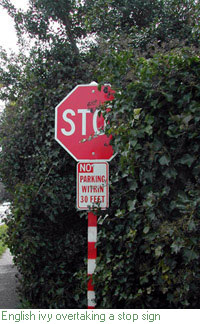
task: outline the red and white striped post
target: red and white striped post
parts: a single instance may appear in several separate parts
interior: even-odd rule
[[[88,275],[88,284],[87,293],[88,305],[88,309],[94,309],[96,304],[95,303],[95,297],[94,286],[92,280],[92,276],[94,272],[96,265],[97,250],[96,246],[97,238],[97,216],[92,213],[93,212],[88,212],[88,265],[87,269]]]

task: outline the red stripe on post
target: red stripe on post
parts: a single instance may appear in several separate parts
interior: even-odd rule
[[[97,250],[95,246],[95,242],[88,242],[88,259],[96,259],[97,255]]]
[[[88,291],[94,291],[94,286],[92,280],[92,275],[88,275],[88,279],[89,277],[87,288],[88,286]]]
[[[95,215],[91,212],[89,212],[88,215],[88,226],[97,226],[97,216]]]

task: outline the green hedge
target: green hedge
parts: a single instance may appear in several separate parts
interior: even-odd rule
[[[200,273],[199,268],[200,188],[199,184],[200,118],[200,63],[198,51],[184,49],[162,54],[155,54],[152,58],[137,57],[130,51],[114,51],[101,62],[100,69],[101,78],[110,82],[116,91],[116,96],[110,112],[105,114],[109,122],[106,130],[108,135],[113,134],[113,146],[118,154],[110,164],[110,209],[102,213],[98,220],[98,256],[96,273],[94,277],[97,297],[97,307],[116,308],[199,308],[199,285]],[[76,164],[54,140],[54,107],[74,86],[75,78],[77,83],[88,83],[87,78],[91,78],[73,57],[70,52],[66,55],[67,49],[61,47],[58,60],[53,51],[48,52],[34,53],[30,61],[25,64],[26,73],[21,76],[19,89],[12,89],[19,92],[16,100],[8,105],[1,121],[0,136],[2,148],[0,164],[0,174],[12,199],[12,212],[7,221],[9,238],[8,243],[21,276],[20,296],[24,305],[35,308],[73,308],[86,307],[86,277],[87,225],[84,213],[77,212],[75,208],[75,174]]]
[[[17,92],[16,99],[7,106],[1,121],[0,136],[2,149],[0,164],[0,173],[11,197],[11,215],[7,217],[8,233],[8,245],[12,253],[20,275],[20,295],[23,305],[32,308],[77,308],[86,306],[86,292],[79,295],[79,288],[81,284],[81,279],[76,277],[75,273],[81,268],[85,268],[85,259],[87,255],[87,222],[76,209],[76,163],[54,139],[54,129],[55,107],[74,87],[74,81],[75,77],[78,83],[86,83],[87,73],[81,69],[81,64],[77,67],[77,62],[68,48],[57,44],[56,49],[33,51],[30,61],[23,62],[25,72],[21,74],[18,87],[12,90]]]
[[[6,249],[5,238],[6,240],[7,226],[5,225],[0,225],[0,258],[1,256],[4,252]]]
[[[107,128],[108,134],[113,133],[113,144],[119,156],[112,163],[111,191],[110,195],[111,207],[107,214],[99,220],[98,239],[98,259],[95,280],[98,307],[111,308],[199,308],[200,304],[200,261],[199,257],[200,249],[199,231],[200,227],[200,108],[200,64],[199,53],[191,49],[175,50],[165,54],[159,53],[150,58],[141,57],[137,58],[130,52],[112,52],[112,59],[105,60],[101,67],[101,74],[110,76],[110,81],[116,89],[116,98],[108,117],[110,122]]]

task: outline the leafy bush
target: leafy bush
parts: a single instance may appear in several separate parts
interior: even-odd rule
[[[98,263],[95,278],[95,282],[97,293],[97,303],[99,307],[114,308],[199,308],[199,294],[200,264],[199,260],[200,246],[199,232],[200,224],[200,177],[200,159],[199,155],[200,147],[200,61],[198,51],[194,52],[190,49],[176,50],[164,54],[158,53],[151,58],[140,57],[136,59],[132,53],[113,52],[112,59],[108,58],[109,64],[105,60],[101,67],[105,75],[109,75],[112,84],[116,86],[116,98],[108,117],[107,134],[113,133],[113,145],[118,153],[118,161],[113,161],[113,168],[111,182],[111,207],[108,213],[99,223]]]
[[[77,67],[76,62],[68,48],[58,46],[55,56],[54,49],[34,52],[30,60],[24,64],[25,73],[20,76],[20,86],[14,89],[16,97],[6,108],[1,122],[0,135],[2,148],[0,164],[0,170],[3,180],[6,184],[11,196],[11,214],[7,220],[9,238],[8,245],[13,255],[20,274],[20,295],[24,303],[34,308],[73,308],[80,307],[86,300],[85,294],[78,296],[74,293],[80,284],[74,273],[80,268],[85,267],[84,260],[87,255],[87,224],[85,218],[80,218],[80,213],[76,211],[75,192],[76,166],[75,161],[54,141],[54,130],[55,106],[74,86],[74,77],[79,82],[78,75],[84,81],[84,77],[87,78],[87,73],[83,71],[81,65]],[[34,73],[31,67],[34,66]],[[69,60],[72,65],[68,65]],[[16,94],[20,91],[20,95]]]
[[[7,231],[7,226],[5,225],[0,225],[0,256],[2,255],[6,248],[5,240]]]
[[[182,44],[199,47],[199,3],[194,0],[153,1],[147,0],[142,2],[137,0],[125,1],[70,1],[63,7],[64,0],[32,1],[27,11],[18,10],[8,1],[2,1],[1,7],[6,8],[15,21],[19,39],[23,44],[23,36],[26,32],[36,43],[28,57],[21,55],[8,57],[4,50],[0,51],[1,99],[9,103],[0,123],[0,144],[2,148],[0,163],[0,177],[9,193],[12,204],[12,213],[7,220],[9,236],[8,242],[21,276],[21,296],[24,306],[42,308],[57,308],[86,307],[86,220],[75,209],[75,163],[54,140],[54,108],[75,85],[95,80],[92,70],[96,70],[100,81],[111,83],[117,93],[111,112],[105,116],[109,122],[107,130],[108,135],[113,134],[113,146],[120,154],[111,162],[111,208],[99,217],[98,265],[95,278],[98,306],[114,308],[143,307],[199,307],[199,301],[199,154],[199,52],[194,53],[192,48],[176,52],[176,47],[183,48]],[[86,49],[76,45],[85,40]],[[95,44],[91,45],[91,35],[95,36]],[[174,48],[174,52],[166,53],[170,48]],[[144,57],[141,51],[147,51]],[[159,54],[153,55],[154,49]]]

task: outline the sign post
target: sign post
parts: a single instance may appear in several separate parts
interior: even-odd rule
[[[108,208],[109,204],[109,167],[107,162],[96,162],[87,161],[83,162],[79,162],[77,165],[77,208],[81,210],[86,210],[93,209],[97,208],[104,209]],[[88,269],[87,267],[88,280],[87,290],[88,296],[88,308],[92,309],[95,308],[95,303],[94,301],[95,297],[94,286],[92,282],[92,276],[94,272],[96,264],[97,250],[96,246],[97,238],[97,216],[92,213],[93,212],[88,212]]]
[[[88,308],[95,308],[95,297],[94,286],[92,282],[92,276],[95,271],[97,251],[96,247],[97,237],[97,216],[92,212],[95,208],[106,209],[109,205],[109,171],[107,161],[111,161],[114,156],[113,148],[110,144],[111,136],[107,137],[104,132],[105,122],[103,117],[99,112],[99,107],[105,103],[114,99],[114,94],[109,85],[102,86],[101,90],[98,89],[98,84],[94,82],[87,85],[78,85],[59,103],[55,109],[55,140],[78,162],[77,167],[77,208],[80,210],[88,210],[88,302]]]
[[[88,212],[88,263],[87,270],[88,278],[87,291],[88,309],[94,309],[95,307],[95,297],[94,286],[92,280],[92,276],[94,272],[96,265],[97,250],[96,246],[97,240],[97,216],[91,212]]]

